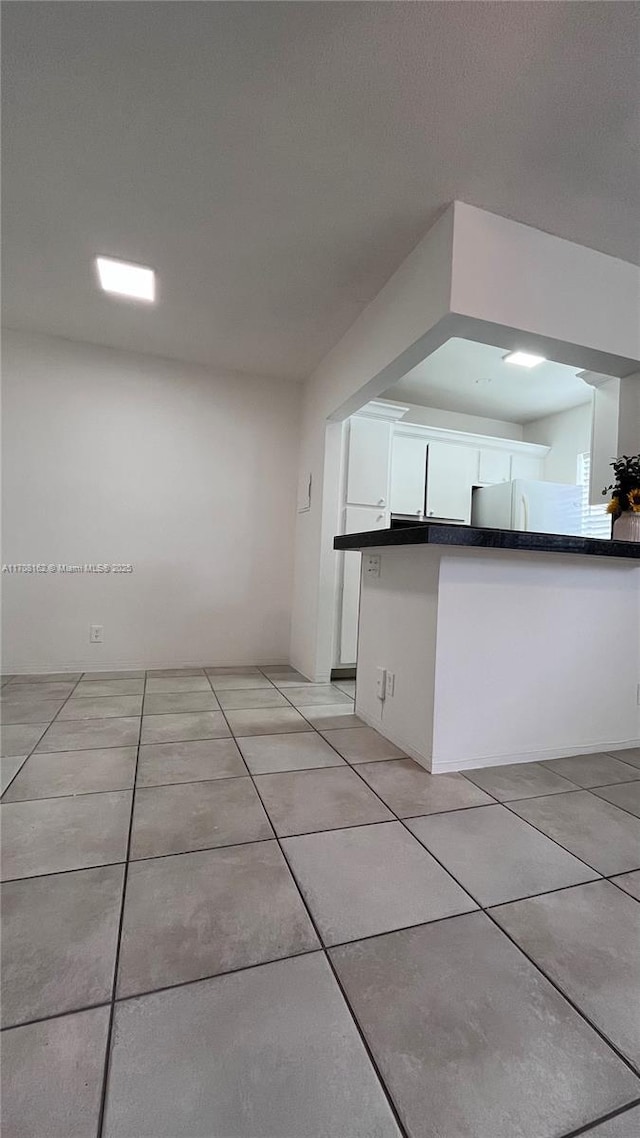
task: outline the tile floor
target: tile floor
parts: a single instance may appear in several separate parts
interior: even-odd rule
[[[284,665],[9,677],[2,681],[2,1083],[2,1138],[439,1138],[640,1138],[640,749],[439,776],[430,775],[354,716],[352,680],[313,686]]]

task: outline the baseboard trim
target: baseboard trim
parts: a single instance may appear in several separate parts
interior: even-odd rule
[[[633,748],[640,745],[640,737],[635,739],[607,740],[593,744],[577,743],[571,746],[548,748],[541,750],[472,758],[463,758],[444,761],[432,760],[431,773],[449,773],[486,767],[528,762],[536,762],[588,754],[607,753]]]
[[[253,661],[235,661],[230,664],[225,662],[217,664],[208,659],[207,663],[190,661],[178,661],[174,659],[157,662],[103,661],[98,663],[94,660],[90,664],[83,662],[43,665],[22,665],[18,668],[12,668],[4,662],[2,666],[2,674],[15,676],[28,675],[45,675],[53,673],[87,673],[109,671],[155,670],[189,668],[236,667],[271,667],[275,666],[292,667],[287,660],[273,661],[268,665],[257,664]]]
[[[577,755],[615,752],[640,746],[640,738],[601,741],[594,744],[575,743],[575,745],[515,753],[438,761],[425,753],[420,752],[403,738],[401,733],[394,730],[390,730],[384,722],[368,714],[356,706],[356,714],[369,726],[373,728],[398,747],[432,774],[456,772],[487,767],[570,757]]]

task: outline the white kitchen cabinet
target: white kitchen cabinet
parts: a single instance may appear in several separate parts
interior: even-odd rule
[[[511,455],[511,462],[510,479],[531,479],[536,480],[543,479],[544,475],[544,464],[542,459],[524,454],[515,453]]]
[[[339,648],[339,665],[344,666],[355,664],[357,656],[357,641],[360,583],[361,553],[345,551],[343,555],[342,590]],[[344,533],[356,533],[389,528],[389,511],[362,507],[347,507],[345,511]]]
[[[427,446],[427,440],[423,438],[396,434],[392,441],[390,496],[390,508],[394,514],[422,515],[425,507],[425,489]]]
[[[347,502],[354,505],[388,507],[389,468],[392,424],[385,420],[360,416],[353,416],[350,422],[347,473]]]
[[[471,510],[472,486],[477,478],[478,462],[478,453],[477,449],[460,445],[437,442],[429,442],[427,460],[426,499],[426,518],[450,520],[459,522],[470,523]]]
[[[509,481],[511,477],[511,456],[508,451],[499,449],[481,449],[479,453],[479,462],[478,481],[483,484],[492,484]]]
[[[377,508],[347,506],[345,510],[343,533],[348,534],[366,532],[372,530],[388,528],[390,523],[389,510]]]

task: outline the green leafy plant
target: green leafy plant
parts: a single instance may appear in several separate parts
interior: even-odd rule
[[[605,497],[610,491],[612,496],[607,508],[609,513],[617,517],[624,512],[640,513],[640,455],[630,456],[624,455],[610,464],[615,474],[615,481],[601,492]]]

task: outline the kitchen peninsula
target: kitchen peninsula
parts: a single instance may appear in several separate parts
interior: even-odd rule
[[[569,536],[430,523],[335,537],[334,549],[362,552],[356,713],[433,773],[620,749],[640,745],[640,544]]]

